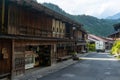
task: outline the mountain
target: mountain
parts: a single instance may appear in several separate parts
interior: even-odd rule
[[[120,19],[120,12],[112,16],[107,17],[107,19]]]
[[[100,36],[107,36],[115,31],[114,30],[114,29],[112,25],[116,23],[116,21],[107,20],[103,19],[99,19],[91,16],[83,15],[77,15],[79,16],[74,16],[76,20],[77,21],[78,21],[84,25],[85,26],[83,26],[86,31],[87,29],[87,33],[88,32],[95,35]]]
[[[67,13],[56,5],[55,5],[51,3],[44,3],[43,5],[61,14],[70,18],[71,19],[77,21],[75,22],[79,22],[79,23],[84,25],[83,28],[89,33],[99,36],[107,36],[112,33],[114,32],[113,24],[115,24],[119,22],[120,22],[120,20],[116,20],[106,19],[99,19],[95,17],[87,15],[72,15],[68,13]]]

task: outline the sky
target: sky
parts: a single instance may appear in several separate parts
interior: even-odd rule
[[[45,3],[43,2],[52,3],[59,6],[61,8],[66,12],[73,15],[83,15],[81,14],[89,15],[99,18],[105,18],[109,16],[111,16],[115,14],[120,12],[120,0],[36,0],[40,3]]]

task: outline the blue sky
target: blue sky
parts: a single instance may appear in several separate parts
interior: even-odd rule
[[[120,12],[120,0],[36,0],[40,3],[44,3],[44,2],[56,4],[57,5],[61,8],[68,13],[75,15],[79,15],[84,14],[94,16],[99,18],[103,18],[114,15],[115,14],[119,12]]]

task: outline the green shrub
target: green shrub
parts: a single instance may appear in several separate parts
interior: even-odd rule
[[[95,44],[93,42],[92,44],[88,43],[87,45],[89,49],[89,51],[95,51]]]
[[[111,54],[116,55],[118,55],[119,57],[120,51],[120,40],[116,40],[113,45],[112,49],[111,50]]]

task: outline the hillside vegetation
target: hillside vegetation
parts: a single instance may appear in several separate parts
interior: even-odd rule
[[[56,5],[49,3],[44,3],[43,5],[57,12],[70,18],[76,21],[76,22],[80,22],[79,23],[84,25],[83,28],[89,33],[94,34],[100,36],[107,36],[112,33],[114,32],[113,24],[115,24],[119,22],[120,20],[116,20],[104,19],[99,19],[95,17],[86,15],[71,15],[67,13]]]

